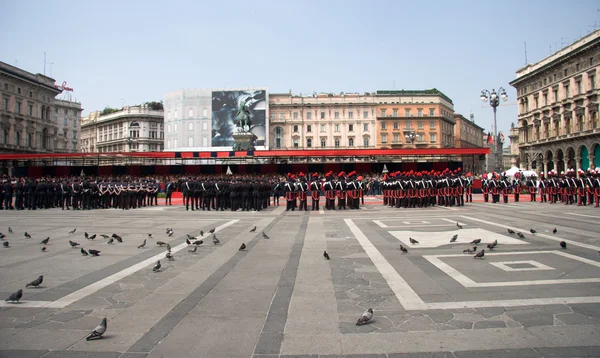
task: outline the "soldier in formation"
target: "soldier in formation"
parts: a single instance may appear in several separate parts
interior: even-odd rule
[[[539,194],[540,199],[540,203],[548,203],[552,204],[561,203],[565,205],[592,206],[599,207],[598,198],[600,195],[600,173],[597,169],[584,171],[580,169],[577,173],[571,168],[565,172],[558,172],[554,170],[549,171],[546,177],[543,173],[539,175],[539,179],[530,177],[526,184],[530,193],[531,201],[536,201],[536,194]]]

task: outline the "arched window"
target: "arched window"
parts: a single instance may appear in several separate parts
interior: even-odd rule
[[[49,149],[47,148],[48,140],[48,132],[47,128],[44,128],[42,132],[41,145],[42,149]]]
[[[193,147],[194,145],[194,141],[193,137],[189,137],[188,140],[188,147]]]
[[[20,146],[21,145],[20,140],[21,139],[20,136],[20,132],[16,131],[18,132],[15,132],[15,144],[16,146]]]
[[[283,136],[284,132],[282,127],[276,127],[275,130],[275,148],[281,148],[283,143]]]

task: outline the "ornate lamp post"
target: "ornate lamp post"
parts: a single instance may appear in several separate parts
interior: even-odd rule
[[[409,132],[405,132],[405,135],[406,141],[412,143],[410,144],[414,144],[414,143],[418,136],[415,131],[411,131]]]
[[[500,87],[498,90],[498,94],[493,88],[491,92],[487,90],[482,90],[480,98],[483,102],[487,102],[489,99],[489,103],[493,110],[493,118],[494,124],[493,128],[494,144],[492,148],[493,165],[494,171],[499,171],[499,157],[501,154],[501,145],[498,141],[497,120],[496,118],[497,108],[500,104],[500,98],[504,101],[508,101],[508,97],[504,88]]]

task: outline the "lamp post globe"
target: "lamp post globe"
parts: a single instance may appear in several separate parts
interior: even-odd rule
[[[497,92],[493,88],[491,92],[485,89],[481,91],[480,99],[484,102],[487,102],[489,98],[489,103],[493,110],[493,135],[494,143],[491,149],[491,155],[493,159],[493,163],[492,163],[494,171],[499,171],[499,166],[500,162],[499,158],[501,154],[502,150],[501,145],[498,140],[497,121],[496,114],[497,108],[500,104],[500,98],[504,101],[508,101],[508,95],[503,87],[499,87]]]

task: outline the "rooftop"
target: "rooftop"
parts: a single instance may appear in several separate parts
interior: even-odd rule
[[[453,101],[441,91],[435,88],[431,89],[421,90],[377,90],[376,93],[377,96],[408,96],[406,97],[413,96],[439,96],[453,104]]]

